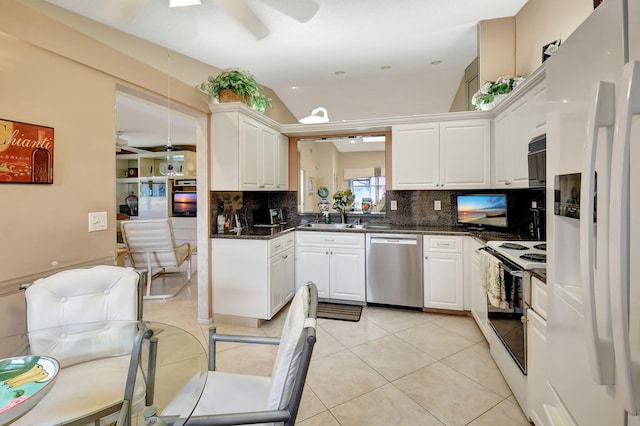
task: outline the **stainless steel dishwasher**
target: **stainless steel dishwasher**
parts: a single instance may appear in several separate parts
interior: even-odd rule
[[[423,308],[422,245],[422,239],[420,235],[410,234],[367,233],[366,238],[366,297],[367,303]]]

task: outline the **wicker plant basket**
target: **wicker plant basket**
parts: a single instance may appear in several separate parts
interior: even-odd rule
[[[241,102],[251,107],[251,100],[249,96],[243,98],[235,92],[229,89],[224,89],[219,92],[218,97],[220,103],[233,102]]]

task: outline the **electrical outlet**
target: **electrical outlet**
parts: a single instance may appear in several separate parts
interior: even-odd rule
[[[397,200],[391,200],[390,209],[393,211],[397,210]]]
[[[441,209],[441,200],[434,200],[434,210],[436,211],[440,211]]]
[[[537,203],[536,201],[532,201],[531,203],[531,207],[533,208],[537,208]]]
[[[107,212],[90,212],[89,215],[89,232],[99,231],[107,229]]]

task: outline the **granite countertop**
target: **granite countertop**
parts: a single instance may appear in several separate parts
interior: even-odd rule
[[[210,238],[246,239],[267,239],[265,240],[276,238],[296,229],[296,227],[289,225],[281,225],[283,226],[271,227],[253,227],[239,231],[227,231],[223,233],[213,233]]]
[[[304,225],[297,226],[287,225],[268,228],[259,227],[261,228],[252,227],[238,232],[234,231],[230,231],[212,234],[211,238],[254,239],[272,239],[294,230],[313,232],[338,232],[361,233],[409,233],[472,236],[483,243],[493,240],[518,240],[527,239],[515,233],[471,230],[462,227],[448,226],[421,226],[391,225],[391,228],[349,228],[329,229],[304,227]]]

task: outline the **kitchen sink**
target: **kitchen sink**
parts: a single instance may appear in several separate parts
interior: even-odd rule
[[[302,226],[315,229],[342,229],[351,228],[353,224],[339,223],[328,223],[330,224],[322,223],[308,223]]]

